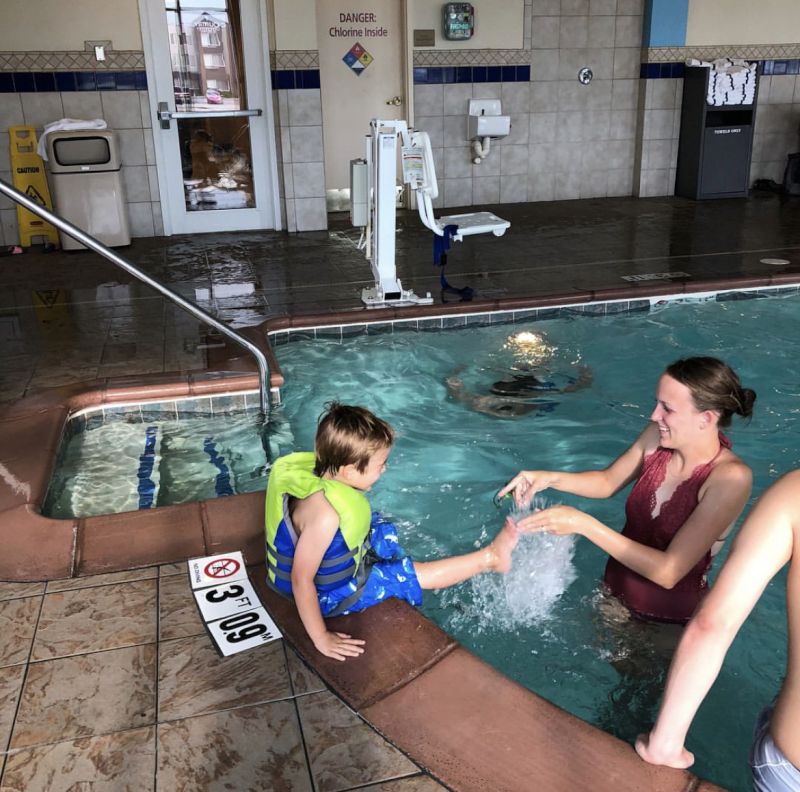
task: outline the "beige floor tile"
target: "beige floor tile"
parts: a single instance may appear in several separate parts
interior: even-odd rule
[[[0,667],[26,662],[28,659],[42,600],[41,596],[9,600],[0,603],[0,654]]]
[[[156,652],[155,645],[151,644],[34,663],[29,666],[11,741],[11,748],[21,748],[68,739],[73,739],[150,725],[155,722],[155,708]]]
[[[93,790],[98,792],[149,792],[155,788],[155,728],[149,727],[99,737],[89,738],[21,751],[8,757],[2,781],[2,792],[73,792]]]
[[[159,721],[174,719],[290,697],[291,691],[282,645],[278,641],[225,658],[218,655],[209,637],[205,635],[163,642],[159,645]]]
[[[130,570],[121,572],[95,575],[68,579],[54,580],[47,583],[47,593],[71,590],[103,585],[155,578],[157,574],[157,567],[148,567],[140,569]]]
[[[20,583],[12,582],[0,582],[0,601],[32,596],[44,593],[45,587],[45,582]]]
[[[443,786],[428,776],[422,775],[382,783],[359,788],[359,792],[446,792],[447,788]]]
[[[6,751],[11,733],[25,671],[25,665],[18,665],[0,669],[0,751]]]
[[[159,639],[164,640],[205,634],[205,627],[201,619],[195,602],[187,575],[175,575],[161,578],[159,582]]]
[[[314,692],[318,692],[326,690],[326,688],[320,677],[303,662],[292,649],[286,646],[287,665],[289,670],[294,695],[302,695]]]
[[[316,787],[319,792],[334,792],[360,785],[393,779],[418,773],[419,769],[397,750],[386,742],[332,694],[325,692],[301,697],[296,700]]]
[[[206,792],[226,792],[230,790],[269,790],[273,792],[311,792],[312,788],[293,701],[283,701],[212,714],[158,725],[158,755],[157,786],[158,790],[202,790]]]
[[[40,660],[84,652],[91,652],[143,643],[153,643],[156,639],[156,581],[153,579],[101,586],[90,589],[46,594],[34,642],[33,659]]]
[[[167,564],[159,566],[159,576],[164,577],[181,574],[188,577],[187,572],[187,566],[185,562],[181,562],[179,563]]]

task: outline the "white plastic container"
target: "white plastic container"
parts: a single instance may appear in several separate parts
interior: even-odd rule
[[[71,130],[54,132],[48,135],[47,144],[52,193],[56,213],[109,247],[130,245],[130,232],[121,174],[121,165],[114,132],[110,130]],[[86,247],[63,232],[59,232],[62,248],[66,250],[84,249]]]

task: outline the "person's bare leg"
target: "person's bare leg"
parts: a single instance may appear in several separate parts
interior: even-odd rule
[[[474,552],[429,562],[414,562],[417,577],[422,589],[436,589],[445,588],[473,577],[478,574],[489,571],[507,573],[511,567],[511,555],[519,540],[519,533],[513,523],[507,522],[489,545]]]

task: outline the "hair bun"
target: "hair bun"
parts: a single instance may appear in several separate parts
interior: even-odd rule
[[[757,394],[754,390],[747,388],[742,388],[740,396],[740,409],[736,412],[740,415],[748,419],[752,416],[754,404],[757,398]]]

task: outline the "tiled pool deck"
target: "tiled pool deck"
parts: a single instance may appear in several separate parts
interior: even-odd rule
[[[347,707],[281,642],[222,661],[216,656],[196,614],[181,567],[156,561],[138,569],[43,583],[0,583],[0,622],[5,636],[0,654],[0,742],[3,748],[0,790],[70,790],[92,783],[113,790],[233,789],[318,790],[380,789],[389,792],[426,792],[442,786],[374,732],[352,710],[360,713],[458,789],[594,789],[711,790],[688,774],[646,768],[623,743],[600,741],[585,731],[581,761],[568,762],[571,746],[550,745],[561,726],[548,710],[534,706],[522,720],[531,751],[547,750],[563,772],[522,781],[512,771],[486,778],[458,757],[458,739],[473,753],[497,738],[480,732],[486,716],[472,723],[462,704],[496,692],[455,687],[439,716],[454,718],[451,740],[430,746],[414,718],[453,677],[487,679],[493,675],[444,638],[431,638],[436,659],[412,685],[375,682],[371,697],[340,668],[319,664],[324,680],[342,693]],[[628,299],[729,285],[762,286],[800,282],[800,230],[796,203],[756,196],[748,201],[695,203],[676,199],[593,201],[497,207],[513,226],[504,239],[473,239],[455,247],[447,273],[451,283],[471,285],[484,306],[523,309],[531,301],[580,302],[605,296]],[[0,417],[4,479],[0,511],[16,512],[21,527],[34,515],[11,490],[4,472],[12,471],[24,484],[30,469],[15,467],[29,438],[13,430],[43,420],[42,388],[59,387],[65,399],[86,390],[80,382],[133,390],[142,375],[203,368],[220,350],[202,348],[203,329],[91,253],[29,254],[2,259],[0,313],[5,336],[0,355],[0,402],[30,398]],[[253,287],[240,297],[214,297],[205,305],[224,320],[247,326],[271,319],[274,327],[312,326],[334,310],[364,322],[358,294],[372,279],[350,229],[337,224],[331,233],[290,236],[268,232],[138,241],[122,254],[191,299],[198,290],[245,283]],[[413,217],[403,219],[398,238],[398,269],[405,286],[436,293],[438,277],[430,265],[430,240]],[[102,570],[104,559],[91,555],[91,543],[109,536],[108,522],[90,532],[77,526],[78,553],[61,576]],[[526,747],[510,740],[499,763],[512,766]],[[256,500],[228,516],[256,522]],[[202,549],[209,546],[210,507],[202,506]],[[293,644],[312,657],[291,619],[286,617]],[[529,705],[511,688],[502,688],[509,707]],[[258,537],[258,524],[242,527],[243,535]],[[786,265],[762,264],[761,258],[787,258]],[[123,527],[141,519],[123,518],[111,522]],[[462,306],[449,304],[438,310],[459,313]],[[408,635],[409,654],[422,651]],[[171,559],[193,553],[173,548]],[[238,360],[224,368],[248,367]],[[131,556],[140,550],[130,537]]]

